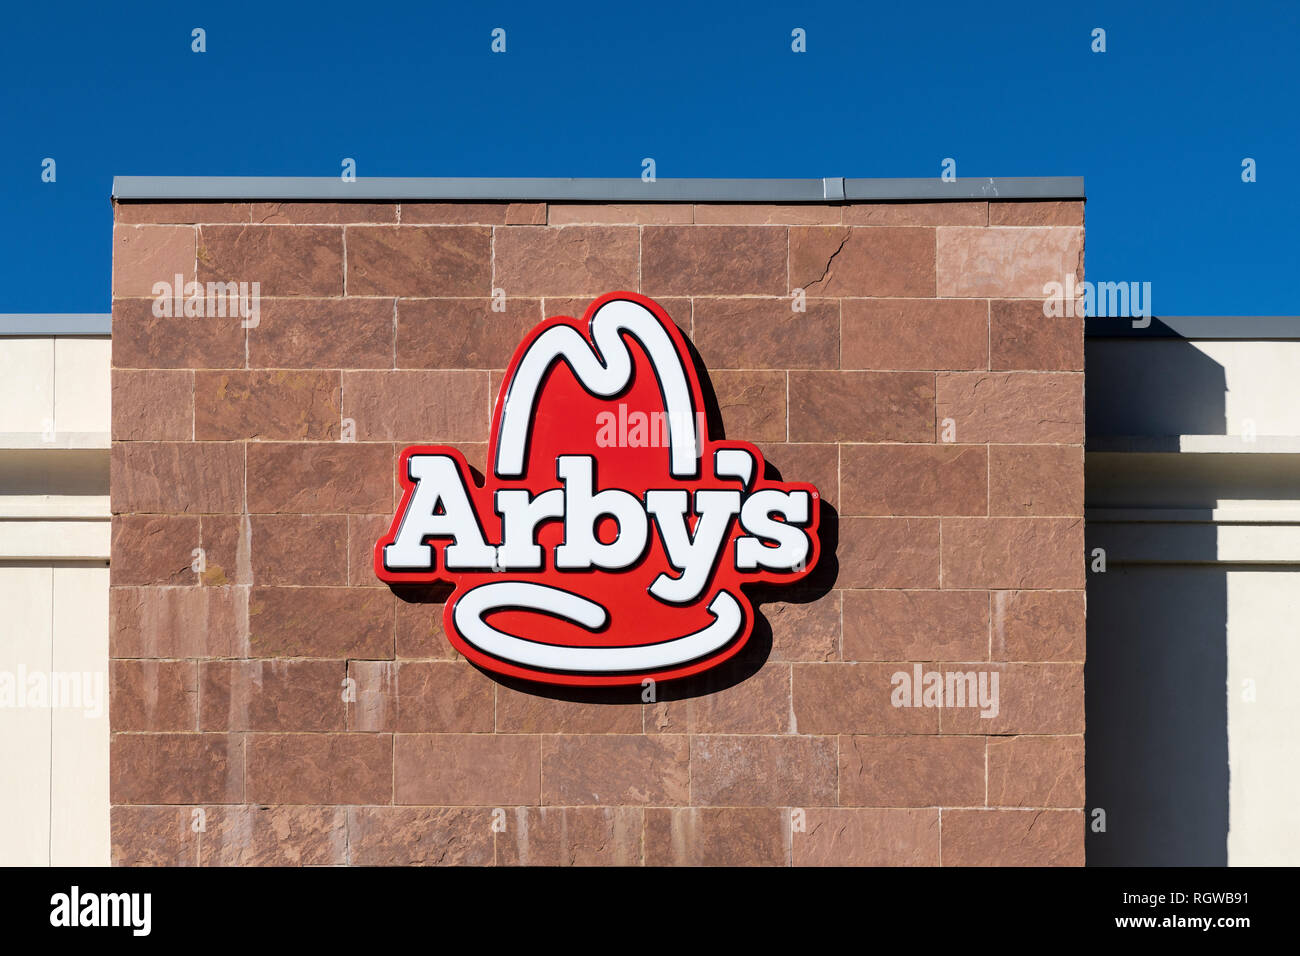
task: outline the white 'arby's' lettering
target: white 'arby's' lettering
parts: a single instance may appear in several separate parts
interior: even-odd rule
[[[798,525],[808,521],[811,497],[807,491],[785,492],[773,489],[757,491],[747,498],[741,510],[741,526],[752,536],[739,539],[736,551],[736,566],[743,571],[761,569],[783,571],[802,566],[807,558],[809,550],[809,537]],[[764,545],[760,541],[774,541],[778,547],[771,548]],[[772,515],[781,515],[783,521],[774,521]]]
[[[389,568],[407,570],[433,568],[433,548],[423,543],[427,537],[452,539],[453,543],[446,550],[447,569],[464,570],[493,567],[495,551],[485,543],[466,489],[453,458],[437,455],[412,455],[409,460],[409,476],[416,484],[416,491],[404,515],[395,542],[385,547],[385,563]]]
[[[390,570],[435,571],[434,549],[425,542],[429,537],[452,542],[445,550],[447,569],[462,571],[535,571],[543,565],[542,549],[536,544],[537,528],[549,521],[563,521],[565,541],[554,549],[554,566],[566,570],[617,570],[634,565],[644,553],[652,517],[669,562],[679,577],[661,574],[650,588],[656,597],[673,604],[698,599],[721,553],[732,519],[737,517],[745,534],[736,540],[735,561],[737,569],[787,571],[801,567],[809,553],[809,537],[801,526],[808,520],[811,501],[808,492],[765,489],[747,495],[732,490],[649,490],[643,500],[624,490],[593,488],[593,459],[579,455],[558,457],[556,470],[563,486],[534,496],[523,488],[498,490],[494,506],[502,518],[503,540],[495,546],[486,542],[455,460],[445,455],[411,455],[408,470],[416,488],[393,543],[384,547],[384,563]],[[619,531],[612,542],[599,541],[596,528],[605,516],[614,519]],[[688,527],[688,511],[699,516],[693,536]]]
[[[685,490],[650,490],[646,497],[646,510],[653,515],[665,545],[666,554],[674,570],[681,572],[680,577],[674,578],[662,572],[650,586],[651,593],[661,600],[673,603],[684,603],[697,599],[703,592],[731,521],[741,510],[739,491],[715,490],[699,490],[693,494],[694,508],[699,517],[695,534],[691,536],[687,523],[688,495]]]
[[[607,570],[617,570],[631,566],[642,554],[648,535],[647,518],[641,502],[629,492],[616,489],[593,492],[594,471],[592,459],[584,456],[560,456],[557,460],[557,473],[564,484],[564,520],[565,542],[556,548],[555,566],[564,570],[585,570],[595,567]],[[606,543],[597,540],[596,525],[607,515],[617,522],[618,532],[614,541]]]

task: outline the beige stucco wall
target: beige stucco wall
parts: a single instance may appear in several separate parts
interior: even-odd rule
[[[1190,622],[1194,629],[1223,629],[1216,642],[1196,643],[1191,633],[1166,653],[1226,655],[1225,702],[1204,696],[1190,703],[1199,713],[1226,710],[1228,759],[1226,859],[1229,865],[1300,865],[1300,700],[1293,691],[1300,676],[1300,355],[1300,340],[1212,341],[1109,339],[1089,344],[1089,462],[1088,506],[1089,548],[1105,548],[1109,575],[1132,570],[1132,585],[1109,593],[1090,580],[1089,614],[1100,616],[1099,595],[1121,595],[1128,607],[1114,641],[1139,644],[1160,628],[1152,622],[1173,617],[1204,598],[1208,588],[1222,592],[1223,621],[1202,614]],[[1143,706],[1153,722],[1178,711],[1155,694]],[[1174,684],[1170,693],[1201,694],[1201,688]],[[1187,801],[1204,797],[1184,790]],[[1167,727],[1171,742],[1179,728]],[[1091,397],[1101,387],[1112,393]]]
[[[1300,673],[1300,549],[1293,549],[1287,571],[1234,570],[1228,573],[1228,695],[1230,768],[1228,857],[1230,865],[1293,866],[1300,864],[1300,748],[1296,731],[1300,726],[1300,696],[1294,692]]]
[[[0,595],[0,681],[8,681],[8,698],[0,696],[0,795],[0,865],[106,865],[109,861],[107,666],[108,649],[108,440],[110,414],[108,337],[0,337]],[[51,689],[53,675],[65,675],[82,698],[52,707],[33,696],[36,681]]]

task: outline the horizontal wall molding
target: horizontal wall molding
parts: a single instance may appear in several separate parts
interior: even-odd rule
[[[0,337],[36,337],[107,336],[111,334],[112,317],[110,313],[0,313]]]
[[[1274,566],[1289,565],[1300,566],[1300,524],[1148,523],[1090,521],[1087,526],[1087,549],[1105,549],[1107,564],[1217,564]]]
[[[0,521],[11,519],[83,519],[89,520],[109,519],[111,515],[109,495],[67,494],[44,494],[0,495]]]
[[[1084,508],[1086,522],[1149,524],[1300,524],[1300,501],[1284,500],[1285,501],[1229,502],[1212,507],[1109,507],[1105,506]]]
[[[12,449],[17,450],[83,450],[108,449],[111,445],[111,436],[109,432],[84,432],[56,431],[51,434],[36,432],[0,432],[0,450]]]
[[[106,560],[110,557],[111,523],[108,518],[95,519],[0,519],[0,560]]]
[[[937,178],[715,179],[711,178],[642,180],[638,178],[422,178],[389,177],[359,178],[347,183],[339,177],[246,177],[116,176],[113,182],[113,197],[119,201],[231,201],[240,200],[381,201],[648,202],[815,203],[1048,199],[1085,199],[1083,177],[970,178],[947,182]]]
[[[1090,453],[1130,453],[1145,454],[1164,453],[1209,455],[1228,454],[1251,454],[1300,455],[1300,436],[1278,435],[1259,435],[1249,440],[1243,436],[1186,434],[1182,435],[1118,436],[1087,436],[1086,451]]]
[[[1134,327],[1132,318],[1090,317],[1085,320],[1085,336],[1092,338],[1126,338],[1210,340],[1300,340],[1300,316],[1182,316],[1154,318],[1144,327]]]

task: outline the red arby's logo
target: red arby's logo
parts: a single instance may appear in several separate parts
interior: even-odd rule
[[[405,493],[390,530],[375,546],[377,577],[392,584],[446,582],[455,586],[444,608],[445,633],[464,657],[492,672],[555,684],[622,685],[694,675],[737,654],[752,633],[755,612],[741,585],[792,582],[806,575],[818,561],[818,493],[812,485],[765,480],[763,455],[750,443],[708,438],[700,383],[680,331],[656,303],[638,294],[616,291],[593,301],[582,320],[557,316],[538,325],[516,349],[495,404],[483,487],[478,486],[461,452],[450,447],[416,446],[402,451],[397,470]]]

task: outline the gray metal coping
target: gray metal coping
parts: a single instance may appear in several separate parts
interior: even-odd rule
[[[113,182],[113,198],[119,201],[232,201],[236,200],[363,201],[653,202],[818,203],[869,201],[919,201],[1085,199],[1083,177],[966,178],[946,183],[938,178],[710,179],[660,179],[649,182],[636,178],[359,178],[347,183],[339,177],[254,177],[116,176]]]
[[[81,313],[71,314],[49,313],[20,313],[10,314],[0,313],[0,337],[88,336],[111,336],[111,313]]]
[[[1300,316],[1182,316],[1178,317],[1152,317],[1146,327],[1133,327],[1133,318],[1090,317],[1085,319],[1085,337],[1090,338],[1125,338],[1204,340],[1300,340]]]
[[[1086,318],[1085,333],[1088,338],[1137,338],[1203,340],[1300,340],[1300,316],[1192,316],[1152,318],[1149,327],[1135,329],[1130,318]],[[40,313],[0,314],[0,337],[83,336],[111,335],[112,313],[80,313],[72,314]]]

